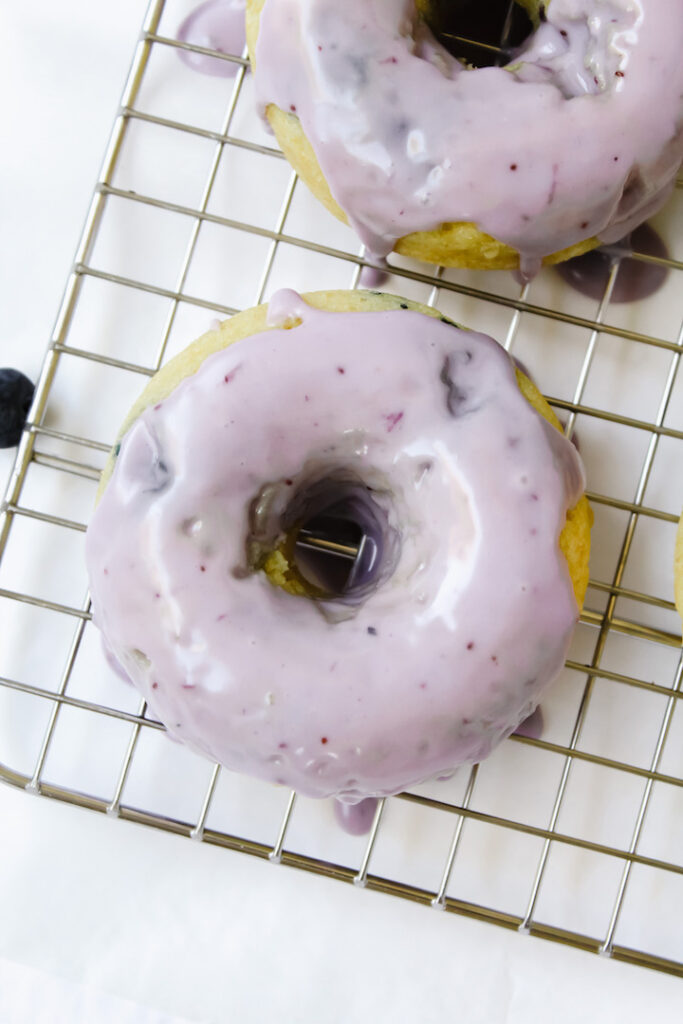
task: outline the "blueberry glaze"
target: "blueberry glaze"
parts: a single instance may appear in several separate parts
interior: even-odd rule
[[[582,492],[582,472],[576,450],[528,405],[518,388],[511,359],[492,339],[409,309],[345,313],[323,312],[289,291],[272,298],[265,329],[210,356],[163,401],[147,407],[131,426],[87,533],[87,558],[96,619],[111,649],[171,734],[225,765],[318,797],[335,796],[347,803],[397,792],[485,756],[531,712],[563,663],[578,611],[558,537],[567,512]],[[361,525],[376,543],[378,570],[367,569],[350,601],[312,600],[276,587],[249,555],[246,539],[255,528],[265,549],[291,526],[331,510]],[[252,516],[255,495],[264,508],[262,518]]]

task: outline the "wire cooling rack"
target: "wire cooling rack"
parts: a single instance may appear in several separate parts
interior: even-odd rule
[[[588,599],[563,676],[542,706],[546,725],[541,738],[512,737],[483,764],[380,803],[370,835],[353,838],[335,828],[329,804],[221,770],[168,740],[137,696],[105,663],[90,617],[83,558],[83,536],[101,467],[118,423],[148,376],[210,324],[211,320],[262,300],[282,285],[303,289],[356,286],[364,262],[353,235],[316,204],[294,176],[254,115],[251,82],[243,55],[214,55],[236,67],[233,79],[197,75],[179,61],[179,51],[196,49],[178,42],[174,33],[189,4],[153,0],[148,10],[4,501],[0,531],[0,617],[6,628],[0,656],[0,777],[15,786],[120,817],[624,960],[683,975],[683,834],[683,703],[679,623],[671,599],[674,528],[683,499],[682,247],[683,195],[680,188],[654,223],[667,242],[671,258],[635,257],[668,269],[667,281],[654,298],[623,306],[610,301],[621,264],[615,260],[600,302],[575,294],[549,269],[523,288],[508,274],[452,271],[393,258],[389,289],[429,303],[474,328],[492,333],[529,366],[584,456],[596,519]]]

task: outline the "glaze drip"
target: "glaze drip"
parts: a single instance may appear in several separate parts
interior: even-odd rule
[[[378,802],[376,798],[367,798],[355,804],[350,804],[335,800],[334,805],[335,819],[344,831],[351,835],[360,836],[367,834],[371,829],[376,811]]]

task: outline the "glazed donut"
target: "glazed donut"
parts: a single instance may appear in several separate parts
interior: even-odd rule
[[[127,418],[101,483],[101,496],[87,534],[87,557],[95,619],[108,645],[171,734],[224,765],[320,797],[334,795],[350,803],[371,795],[389,794],[484,756],[536,708],[542,690],[560,671],[586,588],[590,522],[580,461],[544,400],[492,338],[458,328],[429,308],[377,292],[280,292],[265,306],[243,312],[206,334],[156,374]],[[361,549],[344,584],[332,583],[297,554],[296,539],[327,517],[361,530]]]
[[[382,258],[392,251],[434,263],[479,268],[520,268],[529,277],[544,263],[558,262],[598,245],[618,240],[655,212],[669,196],[683,156],[682,106],[683,84],[683,4],[678,0],[518,0],[542,21],[508,66],[467,69],[436,40],[427,24],[434,2],[415,0],[248,0],[247,31],[258,103],[288,160],[313,192],[335,215],[351,224],[371,253]]]

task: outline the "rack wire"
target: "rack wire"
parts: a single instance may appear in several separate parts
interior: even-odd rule
[[[222,119],[212,126],[207,116],[170,116],[163,103],[177,50],[212,53],[173,38],[172,19],[179,20],[178,2],[153,0],[149,5],[5,497],[0,528],[0,613],[13,630],[7,666],[0,666],[0,778],[14,786],[139,823],[683,977],[682,898],[683,676],[678,622],[670,595],[673,537],[683,494],[683,405],[680,253],[675,229],[683,214],[681,182],[658,225],[673,252],[670,257],[633,256],[668,270],[668,283],[658,298],[625,309],[610,302],[621,262],[615,258],[598,308],[570,292],[550,270],[521,288],[509,276],[434,269],[405,260],[393,260],[389,289],[416,297],[504,340],[507,350],[541,365],[554,386],[549,397],[569,437],[578,436],[588,468],[596,523],[589,595],[565,674],[544,707],[549,726],[541,737],[514,736],[486,763],[380,803],[369,836],[355,839],[336,832],[319,805],[279,788],[233,775],[158,737],[165,731],[131,689],[115,681],[96,650],[81,549],[87,513],[114,428],[145,379],[213,317],[260,301],[282,282],[306,287],[357,286],[364,260],[351,235],[316,206],[306,220],[307,195],[253,115],[245,56],[213,53],[237,66],[233,80],[213,79],[226,90]],[[149,190],[124,183],[149,132],[205,153],[198,201]],[[219,209],[217,181],[240,157],[257,162],[278,195],[270,221],[250,203],[252,170],[238,183],[229,215]],[[208,261],[201,247],[207,233],[232,245],[235,302],[218,301],[200,286]],[[131,220],[142,211],[162,230],[154,257],[128,254],[129,266],[112,266],[101,236],[113,233],[116,252]],[[153,351],[108,324],[124,306],[132,318],[144,306],[144,323],[155,322]],[[100,396],[111,393],[111,418],[100,416]],[[153,269],[158,262],[174,267],[172,280]],[[58,555],[47,583],[45,564]]]

